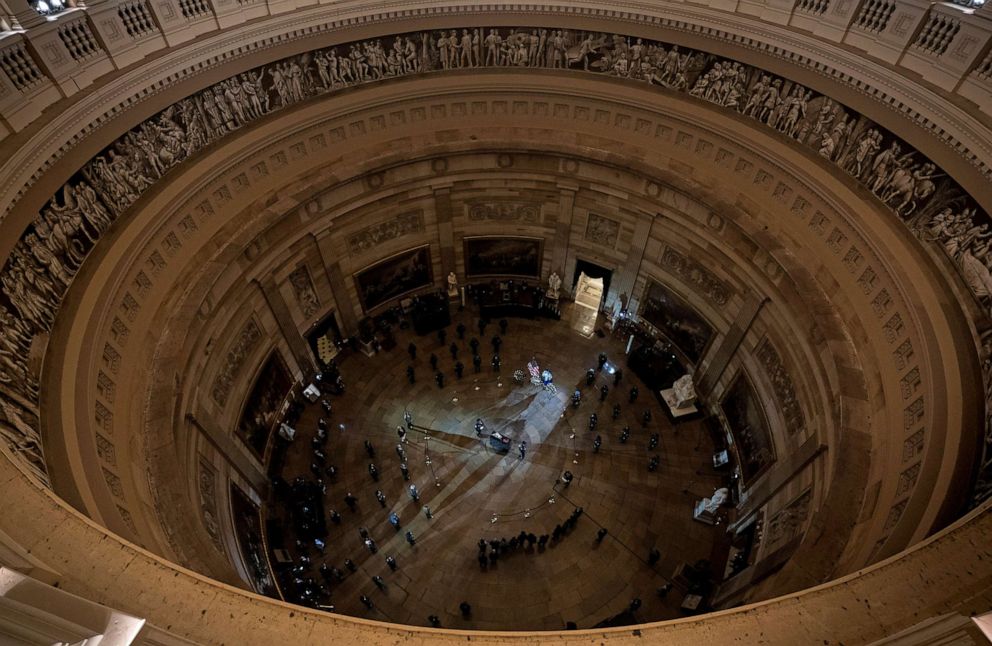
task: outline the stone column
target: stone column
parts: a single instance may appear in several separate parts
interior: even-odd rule
[[[199,415],[192,413],[187,413],[187,420],[201,432],[204,436],[216,449],[221,456],[243,477],[250,482],[252,486],[263,499],[267,498],[269,486],[268,478],[259,464],[246,455],[246,450],[236,446],[236,441],[231,433],[226,433],[207,415]]]
[[[441,262],[441,275],[445,282],[448,274],[455,271],[456,264],[455,259],[453,224],[453,213],[451,201],[451,185],[444,185],[439,187],[435,187],[433,191]],[[464,283],[464,277],[460,278]]]
[[[344,337],[348,337],[357,333],[357,318],[345,285],[345,278],[340,267],[340,263],[336,260],[338,253],[333,247],[333,240],[327,231],[315,237],[327,281],[330,286],[341,326],[341,332]]]
[[[767,299],[751,292],[745,295],[744,303],[719,346],[712,347],[700,363],[694,376],[694,381],[700,391],[705,394],[712,392],[713,386],[721,376],[740,345],[745,335]]]
[[[557,272],[564,282],[568,282],[564,276],[566,259],[568,251],[574,212],[574,206],[578,185],[558,183],[560,192],[559,199],[559,211],[557,223],[552,245],[551,265],[550,271]]]
[[[631,244],[622,267],[611,283],[611,290],[615,296],[611,300],[607,294],[605,305],[610,307],[623,296],[623,307],[628,306],[633,291],[645,250],[655,218],[651,215],[643,214],[637,219]]]
[[[273,278],[269,276],[261,281],[253,278],[253,283],[259,288],[297,364],[303,373],[304,382],[315,373],[317,368],[315,358],[309,345],[302,337],[292,317],[290,310]]]

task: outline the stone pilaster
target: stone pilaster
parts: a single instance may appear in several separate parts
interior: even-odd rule
[[[316,237],[316,243],[319,250],[327,281],[331,289],[332,295],[337,308],[342,335],[346,337],[356,334],[358,327],[355,311],[345,285],[345,277],[337,260],[338,254],[333,247],[334,242],[332,236],[326,232]]]
[[[605,295],[604,306],[612,308],[620,300],[625,308],[629,303],[639,272],[644,253],[655,218],[645,215],[638,218],[634,228],[634,234],[623,265],[611,283],[612,299],[610,294]]]
[[[208,415],[197,415],[189,412],[187,419],[193,426],[197,428],[227,462],[243,477],[250,482],[252,486],[263,499],[267,498],[269,485],[268,478],[258,462],[248,457],[246,449],[237,446],[233,434],[225,432],[210,419]]]
[[[739,347],[745,335],[767,299],[752,292],[746,295],[744,303],[721,342],[718,346],[712,347],[700,363],[694,376],[694,381],[701,392],[706,394],[710,393]]]
[[[293,320],[289,307],[271,276],[261,281],[253,280],[261,292],[297,364],[304,375],[304,380],[308,379],[316,370],[316,362],[310,347],[302,336]]]
[[[574,211],[575,196],[578,189],[578,185],[571,185],[559,184],[560,191],[559,198],[559,214],[553,241],[552,248],[550,271],[557,272],[564,282],[568,282],[564,277],[566,259],[568,251]]]
[[[451,186],[443,186],[434,188],[434,198],[437,227],[437,238],[440,250],[441,270],[441,276],[446,278],[449,273],[455,271],[455,256],[453,222],[453,212],[451,200]]]

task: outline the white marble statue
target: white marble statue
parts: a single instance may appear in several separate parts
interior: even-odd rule
[[[696,394],[692,377],[689,373],[674,382],[673,387],[676,398],[676,408],[682,408],[693,405],[696,399]]]
[[[715,514],[727,499],[730,491],[726,488],[718,488],[713,493],[712,497],[703,499],[703,508],[706,513]]]
[[[449,272],[447,279],[448,289],[447,289],[449,297],[457,297],[459,293],[458,281],[455,272]]]
[[[546,295],[550,298],[555,299],[559,299],[559,293],[562,283],[561,279],[556,272],[552,272],[548,280],[548,288]]]

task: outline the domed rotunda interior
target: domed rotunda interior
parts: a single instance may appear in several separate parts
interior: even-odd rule
[[[0,642],[7,644],[626,644],[989,644],[992,619],[992,9],[977,0],[733,0],[533,3],[335,0],[0,0]]]

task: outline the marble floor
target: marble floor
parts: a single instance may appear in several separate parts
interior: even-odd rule
[[[625,611],[634,597],[643,600],[632,619],[639,623],[680,617],[678,589],[662,600],[655,591],[669,580],[678,564],[709,558],[720,530],[691,520],[693,501],[712,492],[720,480],[711,465],[712,445],[699,420],[671,426],[655,396],[625,367],[624,339],[584,335],[567,308],[560,321],[511,319],[501,347],[502,366],[498,375],[490,366],[492,336],[500,331],[494,322],[479,336],[477,312],[454,312],[444,347],[434,335],[418,337],[410,330],[397,330],[397,346],[371,358],[354,352],[339,361],[348,392],[331,400],[333,405],[326,453],[340,473],[327,487],[326,507],[341,512],[343,523],[329,526],[325,560],[347,574],[343,582],[329,584],[336,612],[404,624],[427,625],[429,615],[437,615],[443,627],[496,630],[558,630],[570,622],[587,629]],[[549,533],[580,505],[584,512],[571,532],[545,549],[516,550],[483,569],[477,561],[479,539],[508,538],[522,532]],[[309,404],[297,427],[299,435],[287,452],[282,477],[310,476],[311,442],[322,409]],[[511,378],[532,357],[554,373],[557,394]],[[411,481],[401,478],[396,429],[409,409],[415,424],[433,430],[409,433],[406,449]],[[512,436],[512,450],[501,455],[475,436],[473,424],[481,416],[488,428]],[[596,366],[600,351],[624,371],[618,388],[607,371],[598,372],[595,385],[585,386],[586,370]],[[467,372],[456,380],[448,346],[455,340]],[[380,481],[371,481],[364,440],[374,445]],[[483,371],[474,373],[468,339],[478,336]],[[435,352],[446,384],[439,389],[427,359]],[[367,527],[379,551],[370,555],[357,528]],[[348,491],[358,497],[357,512],[350,512],[343,500]],[[570,487],[562,488],[558,479],[566,468],[575,475]],[[403,528],[398,532],[387,522],[390,511],[399,514]],[[569,398],[576,387],[583,391],[581,406],[573,409]],[[413,482],[420,490],[420,502],[413,502],[406,488]],[[636,384],[641,392],[634,405],[628,402],[629,387]],[[406,348],[412,340],[418,347],[417,359],[411,362]],[[651,455],[661,457],[657,472],[646,469]],[[653,567],[646,560],[652,547],[662,554]],[[357,563],[357,572],[348,574],[343,564],[346,557]],[[469,331],[458,341],[454,327],[462,321]],[[406,366],[414,365],[417,383],[408,384]],[[660,433],[659,447],[649,451],[649,436]],[[588,430],[591,412],[600,418],[595,433]],[[624,424],[632,430],[627,443],[618,441]],[[458,612],[462,600],[472,605],[470,617]],[[621,419],[610,419],[614,403],[621,403]],[[371,611],[359,602],[363,593],[374,601]],[[644,428],[641,416],[650,408],[653,420]],[[384,560],[391,554],[399,566],[392,572]],[[412,548],[403,537],[408,529],[417,539]],[[526,440],[526,456],[521,460],[516,445]],[[385,508],[375,498],[376,488],[385,492]],[[595,454],[592,441],[600,433],[603,445]],[[603,383],[611,388],[604,402],[599,393]],[[376,574],[385,580],[382,591],[372,581]],[[266,509],[271,516],[284,517],[284,510]],[[421,509],[425,503],[433,512],[429,520]],[[600,527],[609,533],[597,543]]]

